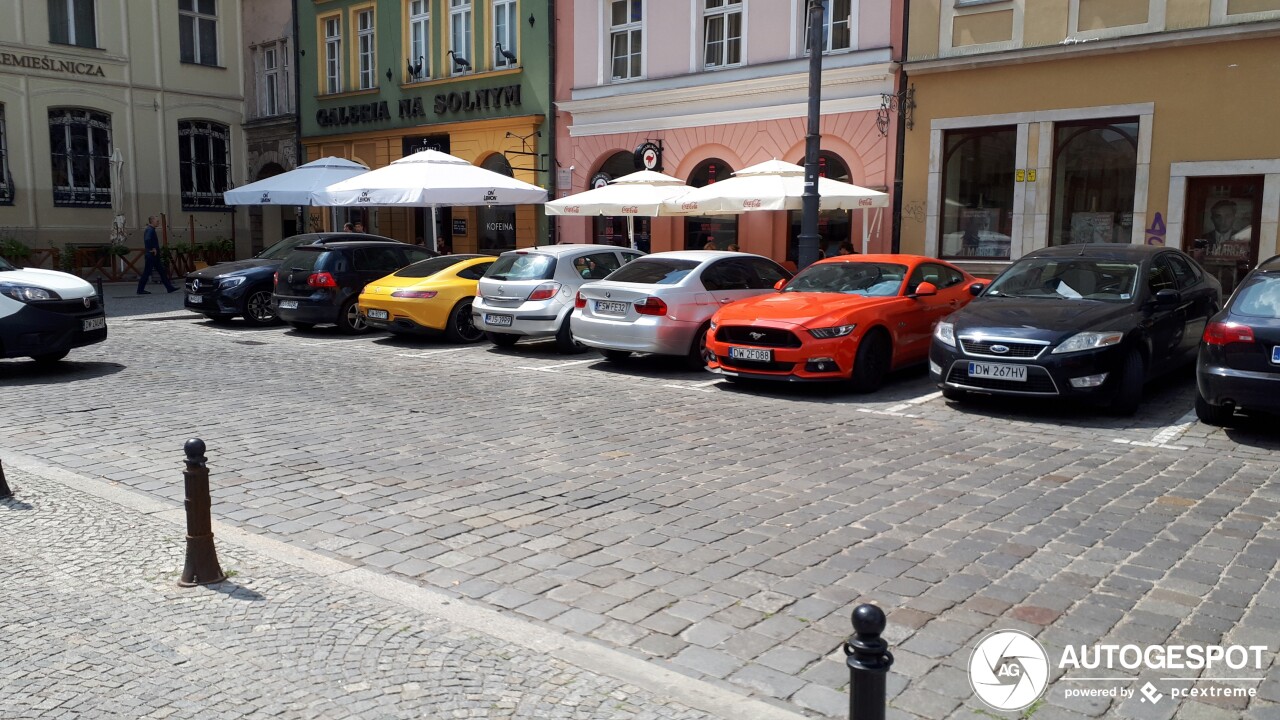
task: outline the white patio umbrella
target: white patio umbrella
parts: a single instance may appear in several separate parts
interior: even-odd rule
[[[626,216],[631,249],[636,249],[634,222],[635,216],[654,217],[665,214],[675,214],[663,210],[664,202],[680,197],[694,189],[676,178],[648,170],[642,170],[613,180],[605,186],[546,202],[544,207],[548,215],[578,216]]]
[[[224,202],[229,205],[312,205],[312,192],[333,184],[369,172],[365,165],[338,157],[324,157],[300,166],[292,170],[224,192]]]
[[[737,214],[754,211],[776,210],[802,210],[804,189],[804,170],[802,166],[774,159],[740,170],[731,178],[696,189],[683,196],[664,203],[664,211],[674,214]],[[826,178],[819,178],[820,210],[886,208],[889,204],[889,196],[885,193]],[[863,217],[863,253],[867,250],[869,240],[866,213]]]

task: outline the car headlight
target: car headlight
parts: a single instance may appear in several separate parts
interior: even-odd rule
[[[1081,332],[1069,338],[1052,351],[1052,354],[1062,354],[1102,348],[1120,343],[1124,336],[1123,332]]]
[[[234,288],[244,283],[246,279],[244,276],[233,276],[231,277],[224,277],[219,280],[219,288],[224,289]]]
[[[953,322],[938,322],[935,327],[933,335],[937,340],[950,347],[956,347],[956,342]]]
[[[847,336],[857,327],[855,323],[846,325],[822,328],[812,328],[808,330],[815,338],[826,339]]]
[[[27,302],[49,300],[58,300],[62,298],[54,292],[43,288],[32,286],[8,284],[0,284],[0,293],[10,297],[21,302]]]
[[[709,329],[713,331],[718,328],[718,322],[714,319],[709,320]]]

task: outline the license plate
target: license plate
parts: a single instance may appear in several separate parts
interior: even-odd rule
[[[1280,345],[1278,345],[1273,347],[1271,357],[1271,362],[1274,364],[1280,364]]]
[[[968,376],[1022,382],[1027,380],[1027,366],[974,362],[969,362],[968,367]]]
[[[389,315],[388,311],[375,309],[371,309],[366,312],[368,318],[372,319],[383,320],[389,319]]]
[[[730,347],[730,357],[735,359],[764,362],[772,362],[772,351],[767,349],[742,348],[738,347]]]
[[[200,295],[194,294],[187,294],[187,302],[194,304],[202,304],[204,298]]]
[[[295,300],[281,300],[278,305],[279,309],[298,309],[298,302]]]
[[[484,319],[486,324],[496,326],[511,326],[513,321],[513,316],[500,314],[485,314]]]
[[[627,310],[627,303],[608,301],[595,301],[595,312],[602,314],[617,315],[625,315]]]
[[[106,317],[96,317],[82,320],[82,328],[85,332],[103,329],[106,327]]]

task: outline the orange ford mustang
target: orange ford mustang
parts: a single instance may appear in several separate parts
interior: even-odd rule
[[[708,369],[728,377],[801,381],[850,380],[855,391],[865,392],[877,389],[888,371],[927,360],[933,326],[941,319],[968,303],[984,286],[975,277],[944,261],[918,255],[842,255],[813,263],[773,293],[733,302],[719,309],[712,318],[707,339]]]

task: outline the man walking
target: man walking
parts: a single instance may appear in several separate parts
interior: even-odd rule
[[[144,231],[144,268],[141,274],[136,294],[150,294],[146,288],[153,270],[157,272],[161,281],[169,294],[178,290],[171,283],[166,269],[159,256],[160,245],[156,231],[159,221],[158,216],[153,215],[148,217],[148,221]]]

